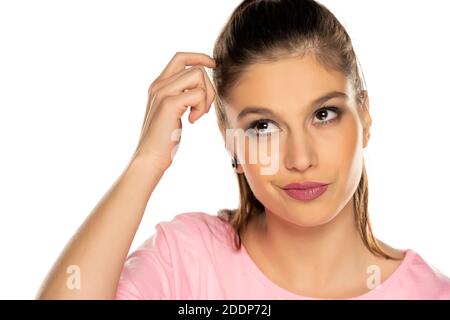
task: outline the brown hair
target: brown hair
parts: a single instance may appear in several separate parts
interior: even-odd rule
[[[355,89],[358,104],[361,108],[365,102],[363,93],[365,86],[364,77],[360,71],[351,40],[345,29],[334,15],[323,5],[313,0],[244,0],[232,13],[218,37],[214,46],[213,54],[216,64],[212,76],[217,93],[215,101],[215,108],[219,129],[224,137],[229,124],[225,110],[226,97],[246,68],[253,63],[272,62],[284,57],[312,54],[323,66],[342,72],[351,79]],[[235,231],[235,245],[238,250],[241,246],[241,235],[252,216],[264,214],[264,206],[254,195],[244,174],[237,174],[240,196],[240,203],[237,209],[222,209],[217,213],[221,219],[229,222]],[[356,223],[361,237],[365,245],[372,253],[390,259],[394,259],[381,248],[371,229],[368,212],[368,181],[364,164],[358,187],[353,196]]]

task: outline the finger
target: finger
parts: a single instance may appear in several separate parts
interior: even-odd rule
[[[159,83],[155,95],[156,97],[155,102],[157,105],[159,101],[166,96],[172,96],[181,94],[186,90],[191,90],[197,87],[201,87],[206,92],[205,97],[204,108],[195,112],[196,120],[203,114],[208,112],[210,108],[210,103],[212,103],[215,96],[215,91],[208,77],[205,82],[206,73],[203,67],[197,67],[197,66],[188,69]]]
[[[153,114],[161,114],[170,121],[174,119],[174,112],[177,119],[180,119],[190,105],[191,109],[188,119],[191,123],[195,122],[196,114],[205,109],[204,102],[206,93],[204,89],[200,87],[197,87],[193,89],[177,95],[163,97],[158,103],[160,108],[151,108],[150,113]],[[147,120],[144,124],[141,134],[140,141],[145,137],[149,129],[151,120]],[[146,119],[151,119],[152,116],[147,115]],[[168,122],[161,121],[161,123],[166,123]]]
[[[165,87],[179,79],[185,74],[192,71],[192,68],[198,67],[203,73],[204,83],[204,88],[206,89],[207,93],[206,105],[208,106],[208,112],[214,100],[217,93],[214,86],[209,77],[206,71],[203,67],[197,66],[193,66],[195,67],[188,68],[179,72],[172,76],[163,80],[156,82],[153,85],[152,91],[155,92],[160,91],[164,87]],[[175,92],[171,92],[168,94],[175,94],[181,92],[180,88],[176,88]]]
[[[206,96],[207,102],[206,100],[207,111],[208,113],[214,100],[216,95],[217,94],[213,84],[210,79],[205,69],[203,68],[200,69],[203,71],[205,86],[206,84]]]
[[[197,67],[202,71],[203,79],[203,88],[204,88],[206,92],[205,97],[205,105],[206,109],[202,111],[204,112],[198,116],[200,117],[203,113],[205,113],[209,112],[211,105],[214,100],[216,93],[216,92],[212,83],[208,76],[204,67]]]
[[[215,67],[215,61],[211,57],[207,55],[202,53],[188,52],[177,52],[170,61],[157,78],[157,80],[165,79],[175,74],[180,71],[185,70],[186,66],[203,65],[211,68]]]
[[[191,90],[186,91],[181,94],[173,96],[166,96],[161,102],[161,112],[166,114],[174,112],[172,108],[176,109],[177,118],[181,118],[189,106],[192,107],[188,118],[191,123],[195,123],[195,114],[198,113],[205,108],[204,104],[206,91],[201,87],[197,87]]]

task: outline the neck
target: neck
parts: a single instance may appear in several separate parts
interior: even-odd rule
[[[262,253],[268,260],[273,262],[272,267],[275,273],[281,274],[292,283],[301,283],[303,288],[326,288],[342,286],[345,279],[359,277],[364,278],[367,266],[364,265],[370,252],[366,249],[358,232],[354,218],[355,212],[352,198],[336,217],[329,222],[319,226],[311,227],[301,227],[283,219],[266,209],[265,215],[262,215],[257,227]]]

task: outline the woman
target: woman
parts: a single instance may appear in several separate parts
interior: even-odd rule
[[[362,151],[369,143],[371,122],[368,97],[350,38],[335,16],[322,5],[312,0],[244,0],[234,11],[216,41],[213,59],[201,53],[177,53],[150,87],[148,105],[139,142],[129,164],[115,184],[94,210],[61,255],[38,294],[42,298],[195,299],[450,299],[450,279],[427,263],[413,249],[395,249],[375,238],[371,230],[368,212],[368,186]],[[181,117],[190,105],[189,121],[193,123],[209,110],[214,100],[218,124],[235,168],[240,190],[240,206],[234,210],[221,210],[217,216],[201,212],[188,212],[176,215],[172,221],[158,223],[155,234],[127,258],[127,254],[152,191],[172,163],[179,139],[175,138],[182,128]],[[66,269],[74,264],[82,273],[82,280],[76,290],[68,288]],[[213,69],[213,84],[209,79],[204,67]]]

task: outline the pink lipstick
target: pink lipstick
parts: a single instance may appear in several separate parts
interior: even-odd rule
[[[306,181],[302,183],[292,183],[287,185],[282,188],[289,196],[297,200],[306,201],[313,200],[321,196],[328,188],[328,184],[323,183]]]

